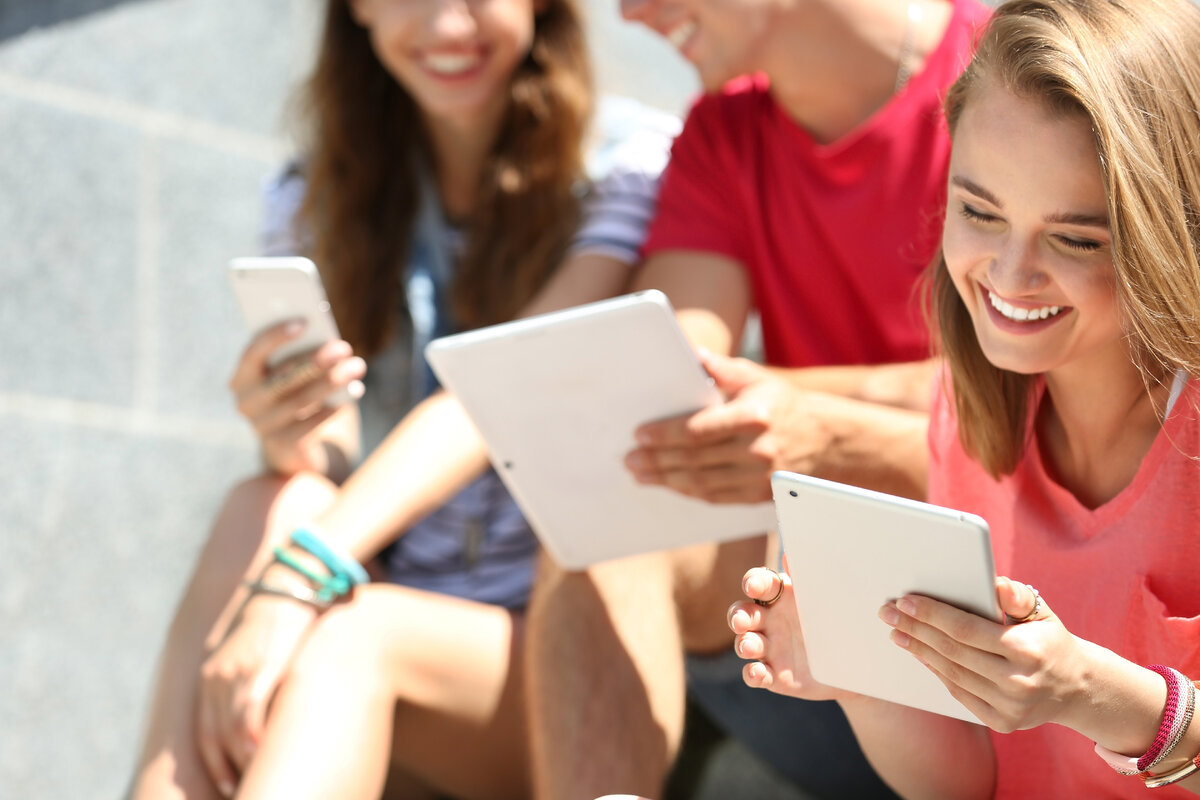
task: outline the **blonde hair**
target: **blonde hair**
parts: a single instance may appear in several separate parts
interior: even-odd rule
[[[305,86],[301,108],[306,124],[306,195],[298,220],[320,269],[340,331],[361,355],[368,357],[382,349],[391,334],[397,304],[403,302],[400,283],[419,203],[415,161],[429,156],[416,103],[376,58],[365,30],[354,21],[346,0],[329,0],[316,68]],[[508,107],[497,139],[480,179],[476,209],[467,223],[466,251],[458,263],[449,298],[459,327],[474,327],[512,318],[557,267],[579,222],[578,182],[583,179],[583,140],[592,103],[592,83],[581,18],[574,0],[546,0],[538,4],[531,50],[511,78]]]
[[[1106,191],[1118,301],[1136,362],[1148,380],[1156,380],[1178,368],[1200,376],[1200,84],[1200,10],[1189,0],[1012,0],[999,7],[985,29],[972,62],[948,93],[944,106],[951,133],[978,86],[988,80],[1021,97],[1041,102],[1054,113],[1083,115],[1092,129]],[[942,256],[933,265],[932,298],[941,346],[949,364],[963,447],[995,477],[1013,472],[1023,453],[1034,378],[994,368],[981,352],[967,309],[952,284]]]

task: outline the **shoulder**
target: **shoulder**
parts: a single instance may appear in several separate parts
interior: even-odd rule
[[[730,149],[736,155],[750,145],[750,140],[761,135],[766,126],[762,124],[776,107],[770,93],[769,81],[764,75],[756,74],[738,78],[726,84],[719,92],[709,93],[698,98],[689,110],[676,146],[676,151],[698,150],[709,154]]]
[[[303,163],[300,159],[293,159],[284,164],[264,181],[262,189],[263,203],[263,224],[260,233],[260,249],[263,255],[292,255],[305,250],[306,241],[297,221],[298,214],[305,198],[306,186]]]
[[[680,120],[674,115],[648,106],[630,98],[609,95],[601,98],[598,103],[586,157],[588,177],[595,182],[620,173],[637,173],[657,176],[665,166],[673,143],[681,128]]]

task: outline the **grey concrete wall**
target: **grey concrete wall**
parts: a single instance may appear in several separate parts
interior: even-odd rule
[[[245,338],[223,272],[227,258],[254,252],[260,181],[289,148],[279,123],[287,90],[310,63],[315,0],[0,0],[0,562],[7,572],[0,584],[0,790],[0,796],[28,798],[118,797],[133,759],[155,655],[199,545],[226,489],[257,466],[252,437],[233,409],[224,383]],[[694,87],[687,68],[655,38],[617,22],[614,0],[591,0],[601,83],[677,111]]]

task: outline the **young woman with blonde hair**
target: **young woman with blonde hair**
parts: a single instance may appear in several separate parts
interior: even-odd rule
[[[173,623],[162,662],[132,797],[377,797],[383,789],[404,797],[519,798],[530,795],[519,642],[538,543],[488,463],[484,446],[459,406],[437,388],[421,354],[425,343],[441,334],[598,299],[621,291],[638,251],[675,122],[631,104],[611,103],[603,118],[620,126],[620,137],[590,137],[605,174],[590,180],[584,157],[592,93],[579,11],[571,0],[329,0],[317,66],[304,94],[307,130],[302,159],[284,172],[268,193],[267,252],[309,254],[319,266],[342,336],[296,364],[270,371],[266,357],[299,331],[285,323],[250,342],[230,383],[240,410],[256,428],[270,473],[237,486],[226,501]],[[361,400],[330,410],[323,400],[346,386]],[[365,585],[367,561],[387,580]],[[359,444],[371,457],[355,469]]]
[[[1194,723],[1196,678],[1200,678],[1200,413],[1200,215],[1200,9],[1187,0],[1014,0],[997,8],[969,68],[946,98],[953,143],[942,254],[933,273],[933,300],[949,375],[937,387],[931,426],[930,501],[984,516],[992,528],[1002,625],[914,594],[883,605],[879,614],[895,642],[932,670],[986,728],[818,685],[807,672],[801,630],[787,580],[767,569],[750,570],[743,581],[748,597],[729,611],[747,683],[791,695],[839,699],[873,765],[896,790],[909,797],[1143,797],[1149,786],[1170,797],[1200,791],[1200,723]]]

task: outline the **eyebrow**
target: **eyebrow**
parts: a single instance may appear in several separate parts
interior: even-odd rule
[[[1106,228],[1110,225],[1107,213],[1099,214],[1093,214],[1073,212],[1058,212],[1048,216],[1044,221],[1054,224],[1065,224]],[[968,178],[960,176],[952,176],[951,183],[979,197],[1000,209],[1004,207],[997,197],[986,189]]]

